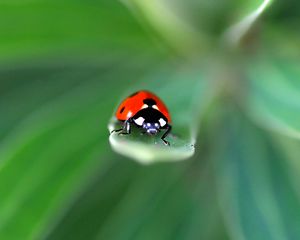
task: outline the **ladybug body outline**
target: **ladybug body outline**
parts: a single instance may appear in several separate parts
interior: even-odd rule
[[[170,145],[168,141],[165,139],[170,132],[172,128],[170,124],[171,122],[171,118],[168,110],[166,106],[160,98],[153,93],[149,91],[145,90],[141,90],[134,93],[125,99],[118,107],[115,115],[116,119],[123,123],[123,127],[120,129],[114,130],[111,132],[118,132],[125,135],[131,133],[131,126],[134,125],[139,128],[141,128],[149,135],[155,135],[162,130],[166,130],[161,139],[166,145]]]

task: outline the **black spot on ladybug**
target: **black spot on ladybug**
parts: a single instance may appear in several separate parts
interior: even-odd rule
[[[156,101],[154,99],[150,98],[146,99],[145,100],[144,98],[143,103],[149,106],[151,106],[156,105]]]
[[[124,112],[123,111],[125,110],[125,107],[122,107],[120,111],[120,114]]]
[[[136,92],[135,92],[128,97],[130,98],[138,94],[140,92],[138,91]]]

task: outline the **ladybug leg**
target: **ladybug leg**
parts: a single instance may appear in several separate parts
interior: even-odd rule
[[[110,134],[114,133],[115,132],[120,134],[118,135],[123,135],[130,134],[131,130],[131,128],[132,118],[130,118],[124,122],[122,128],[120,129],[116,129],[111,131]]]
[[[120,131],[119,135],[127,135],[131,133],[131,124],[133,121],[132,117],[131,119],[130,117],[129,119],[125,121],[123,127]]]
[[[169,146],[170,146],[170,143],[166,140],[165,139],[168,135],[170,132],[172,128],[171,125],[167,125],[166,128],[167,130],[166,131],[161,138],[164,143]]]
[[[116,129],[111,131],[110,134],[114,133],[115,132],[119,132],[123,130],[123,128],[119,129]]]

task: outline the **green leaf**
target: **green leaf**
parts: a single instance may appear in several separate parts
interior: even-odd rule
[[[186,159],[190,157],[194,154],[194,143],[192,142],[183,140],[175,136],[170,134],[167,138],[171,146],[165,146],[165,145],[160,138],[162,134],[158,136],[153,137],[145,136],[140,136],[140,129],[133,129],[130,136],[123,136],[118,133],[111,133],[109,139],[111,145],[114,150],[118,153],[131,158],[141,163],[146,164],[153,163],[159,161],[175,161],[182,160]],[[109,123],[109,131],[112,132],[113,130],[123,128],[119,123]]]
[[[55,227],[47,239],[110,239],[119,240],[149,239],[165,240],[178,239],[193,240],[196,236],[202,239],[227,239],[223,224],[218,211],[214,190],[210,184],[212,180],[211,170],[203,157],[200,161],[190,161],[173,164],[157,164],[146,167],[123,159],[112,160],[116,156],[109,156],[109,161],[113,162],[106,173],[100,173],[97,178],[71,207],[63,219]]]
[[[300,201],[299,177],[300,167],[299,157],[300,151],[300,143],[298,139],[290,138],[291,137],[286,137],[275,135],[276,137],[274,141],[275,143],[278,147],[281,152],[286,156],[285,161],[286,159],[286,163],[289,167],[289,176],[290,178],[295,191],[297,194],[299,201]]]
[[[219,201],[232,239],[257,240],[279,239],[277,240],[298,239],[300,236],[299,224],[300,218],[299,213],[300,209],[299,192],[295,191],[293,179],[290,176],[290,167],[286,161],[287,155],[279,149],[277,143],[263,131],[259,130],[250,124],[248,120],[239,116],[239,112],[231,110],[224,113],[227,117],[223,119],[217,130],[219,138],[214,142],[218,144],[214,150],[214,156],[219,197]]]
[[[107,167],[106,156],[110,151],[108,146],[106,124],[114,104],[114,97],[119,95],[123,85],[115,79],[122,73],[124,83],[134,77],[138,77],[142,70],[137,70],[138,66],[147,66],[149,62],[142,63],[142,59],[129,63],[128,58],[125,64],[121,64],[117,61],[107,61],[100,62],[93,67],[80,64],[66,64],[60,67],[56,65],[50,67],[48,61],[45,67],[42,61],[26,67],[10,69],[10,76],[15,72],[24,78],[30,72],[36,79],[27,79],[26,84],[15,84],[19,81],[7,78],[6,71],[0,72],[3,85],[6,93],[1,96],[0,109],[4,116],[1,120],[0,163],[0,216],[0,239],[39,239],[48,229],[48,225],[64,212],[64,209],[86,183],[97,171],[101,172]],[[48,76],[50,70],[56,73],[52,76]],[[54,76],[58,80],[53,80]]]
[[[150,27],[157,31],[160,36],[172,46],[176,50],[182,53],[186,52],[191,53],[197,49],[205,49],[205,47],[208,43],[204,36],[192,26],[173,9],[171,5],[164,1],[155,0],[151,1],[143,0],[122,0],[132,11],[146,26],[150,25]]]
[[[0,47],[1,55],[0,60],[4,61],[34,57],[39,57],[45,55],[56,56],[61,53],[63,59],[81,56],[102,56],[118,51],[119,54],[137,51],[142,51],[149,54],[154,50],[152,43],[138,24],[128,11],[121,3],[114,1],[103,1],[99,2],[83,1],[48,1],[35,0],[33,1],[22,1],[4,2],[0,3]]]
[[[238,16],[239,16],[235,23],[225,32],[225,40],[230,44],[236,46],[246,34],[252,26],[257,20],[266,10],[271,4],[273,0],[250,0],[243,3],[243,4],[239,9]]]
[[[257,59],[247,66],[247,76],[249,88],[249,91],[245,107],[250,116],[261,125],[266,128],[274,130],[288,136],[299,138],[300,136],[300,97],[299,99],[300,89],[299,79],[300,75],[299,64],[299,59],[269,58],[263,57]]]
[[[109,138],[111,145],[115,151],[131,158],[145,164],[153,163],[159,161],[175,161],[187,159],[194,154],[194,147],[198,130],[200,118],[213,97],[213,92],[209,83],[209,79],[204,79],[205,71],[201,71],[194,69],[188,69],[184,67],[175,66],[170,68],[159,71],[156,75],[152,75],[142,80],[140,86],[135,86],[132,92],[142,89],[146,89],[152,91],[162,98],[168,107],[171,114],[172,122],[172,133],[165,139],[170,142],[170,146],[166,146],[160,138],[163,132],[157,136],[153,137],[146,135],[141,135],[141,131],[134,129],[133,134],[124,136],[117,133],[112,133]],[[109,125],[109,131],[122,128],[120,124],[115,122],[114,117],[113,120]]]
[[[159,33],[163,38],[167,40],[170,45],[181,52],[199,56],[200,53],[207,53],[211,48],[220,44],[220,39],[226,43],[225,47],[231,46],[236,46],[257,20],[266,10],[271,4],[273,0],[257,0],[237,1],[233,0],[213,1],[199,1],[189,0],[185,1],[177,0],[170,1],[166,0],[162,1],[157,0],[153,1],[141,0],[123,0],[137,15],[141,20]]]

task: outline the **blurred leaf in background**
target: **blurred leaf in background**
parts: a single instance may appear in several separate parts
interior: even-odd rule
[[[155,1],[138,0],[110,1],[80,1],[17,0],[0,2],[0,227],[0,239],[10,240],[29,239],[143,239],[214,239],[254,240],[279,239],[296,240],[300,238],[299,145],[300,96],[299,47],[299,23],[300,5],[296,0],[280,1],[237,0],[211,1]],[[109,144],[107,126],[115,108],[124,95],[143,86],[148,87],[164,99],[173,114],[174,132],[180,136],[192,136],[197,139],[194,156],[187,161],[143,166],[113,152]],[[240,24],[255,15],[250,24]],[[238,39],[229,44],[226,39]]]

